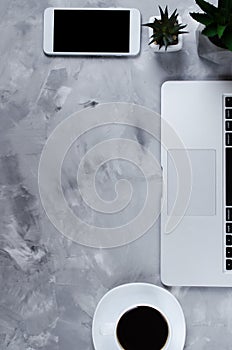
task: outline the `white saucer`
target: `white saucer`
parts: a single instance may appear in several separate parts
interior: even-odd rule
[[[116,339],[115,332],[108,332],[103,329],[110,325],[116,329],[116,325],[119,319],[124,312],[138,305],[145,305],[153,307],[157,309],[165,316],[168,321],[170,330],[168,340],[163,350],[181,350],[184,348],[186,333],[186,327],[184,315],[181,306],[175,297],[168,291],[160,287],[151,284],[143,283],[132,283],[119,286],[106,293],[100,301],[97,307],[93,318],[92,331],[93,343],[96,350],[117,350],[122,349],[118,344]]]

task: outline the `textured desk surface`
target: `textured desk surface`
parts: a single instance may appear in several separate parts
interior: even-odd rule
[[[185,38],[182,52],[169,55],[154,55],[147,45],[147,29],[143,27],[141,54],[135,58],[120,59],[112,58],[49,58],[42,53],[42,13],[47,6],[100,7],[109,6],[138,7],[145,22],[157,9],[158,1],[106,0],[56,0],[2,0],[0,4],[1,19],[0,60],[0,197],[0,272],[0,348],[12,350],[92,350],[91,323],[94,310],[98,302],[107,290],[122,283],[141,281],[161,285],[159,270],[159,221],[143,237],[125,246],[107,250],[87,248],[71,242],[58,233],[44,213],[38,193],[38,165],[43,146],[51,131],[63,120],[76,111],[105,102],[123,101],[138,104],[160,112],[160,87],[162,82],[169,79],[216,79],[231,78],[231,67],[219,67],[198,58],[194,32],[197,26],[187,13],[196,8],[193,0],[179,0],[167,1],[171,9],[177,7],[190,32]],[[181,303],[186,317],[187,331],[186,350],[229,350],[232,345],[232,289],[196,288],[169,288]],[[118,174],[124,172],[127,177],[134,173],[135,192],[142,188],[143,180],[129,167],[119,161],[112,161],[98,173],[97,187],[102,196],[108,200],[113,199],[112,187]],[[128,136],[153,150],[159,158],[158,145],[136,129],[120,129],[107,131],[119,137]],[[104,139],[104,132],[97,128],[94,134],[86,135],[79,146],[79,154],[83,154],[95,137],[95,142]],[[72,200],[73,187],[66,181],[66,191],[68,199]],[[90,214],[82,211],[78,213],[83,219]],[[165,0],[160,0],[159,5],[166,5]],[[107,171],[107,181],[103,180]]]

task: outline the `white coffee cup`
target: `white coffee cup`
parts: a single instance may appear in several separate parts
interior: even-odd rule
[[[183,312],[180,305],[174,296],[169,292],[163,288],[151,284],[143,283],[132,283],[117,287],[109,291],[100,301],[96,309],[93,320],[92,333],[94,346],[96,350],[125,350],[118,335],[118,331],[121,320],[124,318],[125,314],[140,307],[147,307],[157,311],[164,320],[167,326],[168,332],[160,350],[183,350],[185,342],[186,328]]]

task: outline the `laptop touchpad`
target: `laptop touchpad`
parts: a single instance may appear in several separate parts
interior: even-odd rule
[[[189,204],[185,216],[212,216],[216,214],[216,151],[211,149],[209,150],[191,149],[187,150],[190,160],[192,171],[192,189]],[[178,170],[175,165],[173,159],[178,159],[178,163],[181,162],[181,157],[186,157],[184,154],[185,150],[169,149],[168,154],[167,198],[168,200],[168,216],[173,209],[172,215],[179,215],[182,213],[178,213],[178,208],[175,208],[174,204],[178,195],[177,188],[182,184],[178,184],[178,178],[177,174]]]

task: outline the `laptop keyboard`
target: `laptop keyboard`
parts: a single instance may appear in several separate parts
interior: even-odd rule
[[[225,96],[224,105],[225,134],[225,193],[225,226],[226,230],[225,243],[225,264],[226,270],[232,271],[232,96]]]

